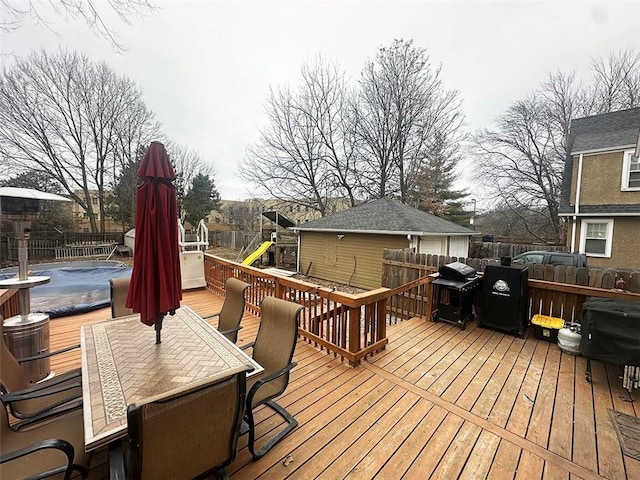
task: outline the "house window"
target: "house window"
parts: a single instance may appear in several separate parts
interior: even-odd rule
[[[624,152],[623,174],[622,181],[622,190],[640,190],[640,158],[635,156],[633,150]]]
[[[584,253],[589,256],[600,257],[611,257],[611,251],[613,232],[613,220],[596,219],[582,220],[581,235],[581,242],[580,253]]]

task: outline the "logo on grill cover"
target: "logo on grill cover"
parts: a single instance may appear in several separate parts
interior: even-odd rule
[[[493,288],[494,291],[492,293],[496,295],[507,296],[509,296],[510,288],[507,282],[503,280],[499,280],[494,283]]]

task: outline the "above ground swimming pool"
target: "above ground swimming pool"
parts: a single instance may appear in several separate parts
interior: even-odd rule
[[[75,262],[40,264],[29,265],[29,271],[34,275],[51,277],[49,283],[35,287],[30,290],[31,304],[31,312],[44,312],[52,318],[77,314],[108,306],[110,302],[110,279],[130,276],[132,269],[121,262],[113,261],[88,261],[84,262]],[[17,275],[18,267],[0,270],[0,279],[10,278]]]

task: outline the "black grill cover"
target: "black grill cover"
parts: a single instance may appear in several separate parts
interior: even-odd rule
[[[439,278],[446,280],[451,280],[464,283],[472,279],[476,278],[476,270],[471,266],[458,262],[454,262],[441,266],[439,269]]]
[[[580,347],[582,355],[586,357],[614,364],[640,366],[640,302],[624,301],[614,299],[596,298],[589,298],[584,302],[580,316],[581,330],[581,342]]]

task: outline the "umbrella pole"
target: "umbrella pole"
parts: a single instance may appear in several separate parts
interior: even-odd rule
[[[156,318],[155,322],[154,323],[156,334],[156,344],[160,344],[161,342],[161,334],[163,318],[161,315],[160,317]]]

